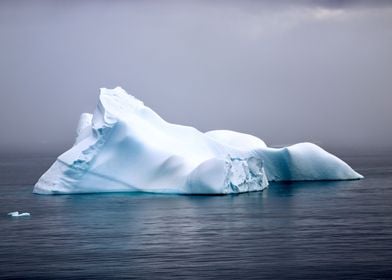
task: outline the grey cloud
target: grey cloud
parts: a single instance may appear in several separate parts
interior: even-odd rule
[[[77,120],[80,113],[94,110],[99,87],[113,87],[119,85],[142,100],[169,121],[196,126],[203,131],[221,128],[233,129],[257,135],[272,145],[289,144],[302,141],[313,141],[325,147],[367,150],[392,148],[391,112],[392,64],[392,13],[389,7],[351,1],[302,1],[297,4],[251,1],[169,1],[99,1],[1,1],[0,6],[0,98],[0,153],[15,152],[57,153],[72,144]],[[318,10],[318,7],[358,7],[341,12]]]

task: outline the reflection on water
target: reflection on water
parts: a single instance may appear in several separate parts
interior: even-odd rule
[[[0,208],[0,278],[91,278],[168,278],[213,278],[257,279],[263,278],[340,279],[346,278],[361,279],[388,279],[392,274],[392,178],[391,165],[385,164],[376,169],[368,167],[359,160],[358,164],[367,179],[359,181],[337,182],[306,182],[273,184],[264,192],[225,196],[193,196],[134,194],[110,194],[43,196],[31,194],[32,184],[20,185],[23,175],[14,171],[16,178],[8,170],[1,187]],[[31,218],[12,218],[7,216],[8,211],[30,211]],[[13,169],[21,166],[15,163]],[[13,180],[19,184],[11,184]]]

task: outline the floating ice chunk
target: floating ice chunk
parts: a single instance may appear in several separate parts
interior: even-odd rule
[[[268,184],[268,180],[335,180],[358,179],[363,177],[341,160],[312,143],[302,143],[280,149],[269,148],[258,137],[227,130],[217,130],[203,133],[192,127],[168,123],[152,110],[134,97],[127,94],[121,87],[113,89],[101,89],[98,104],[93,114],[82,113],[77,130],[77,138],[73,147],[58,157],[56,161],[34,186],[34,193],[45,194],[90,193],[99,192],[141,192],[192,194],[218,194],[237,193],[263,190]]]
[[[20,213],[17,211],[12,212],[8,213],[9,216],[16,217],[21,217],[30,216],[30,213],[24,212],[25,213]]]

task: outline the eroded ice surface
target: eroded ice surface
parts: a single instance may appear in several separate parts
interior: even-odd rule
[[[128,94],[121,88],[101,89],[98,104],[93,114],[82,113],[77,129],[77,137],[73,147],[58,157],[56,161],[35,185],[34,192],[41,194],[54,194],[108,192],[144,192],[190,194],[222,194],[258,191],[267,187],[269,180],[337,180],[358,179],[363,177],[340,159],[311,143],[302,143],[281,149],[268,148],[262,140],[254,136],[227,130],[217,130],[203,133],[192,127],[168,123],[141,101]]]

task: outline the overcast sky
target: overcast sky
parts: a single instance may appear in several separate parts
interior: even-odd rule
[[[392,6],[386,1],[281,1],[225,1],[0,1],[0,153],[60,153],[73,144],[78,116],[83,112],[91,112],[95,107],[100,87],[121,86],[141,100],[168,121],[194,126],[203,131],[215,129],[230,129],[253,134],[274,146],[310,141],[330,149],[353,149],[359,151],[392,150]]]

